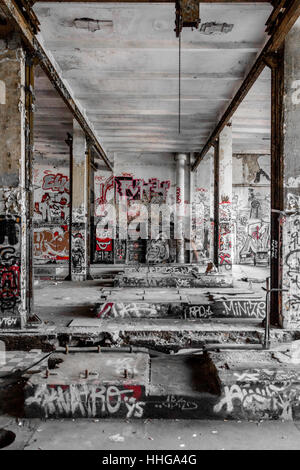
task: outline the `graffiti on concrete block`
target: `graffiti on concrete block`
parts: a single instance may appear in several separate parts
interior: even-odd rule
[[[221,302],[222,308],[222,315],[230,317],[236,317],[261,318],[261,319],[265,318],[266,312],[266,305],[264,300],[259,301],[253,300],[229,300]]]
[[[210,305],[193,305],[188,307],[187,307],[184,314],[184,317],[188,319],[194,319],[209,318],[214,315]]]
[[[4,329],[7,328],[7,329],[12,328],[20,327],[21,325],[20,321],[20,317],[15,316],[11,317],[1,317],[0,315],[0,328]]]
[[[197,402],[190,399],[179,396],[173,395],[168,395],[166,399],[166,400],[163,401],[154,405],[155,407],[160,409],[165,408],[169,410],[176,410],[184,412],[185,411],[197,410],[198,408],[198,404]]]
[[[28,411],[43,416],[47,418],[54,417],[63,417],[67,418],[74,417],[83,418],[106,417],[117,416],[125,418],[142,418],[143,416],[145,403],[142,399],[144,395],[144,389],[140,386],[128,385],[120,386],[88,385],[84,384],[58,385],[50,385],[44,384],[34,387],[31,391],[31,395],[27,396],[25,405]]]
[[[97,316],[102,319],[109,318],[138,318],[142,317],[151,318],[164,317],[168,315],[169,305],[167,304],[155,304],[146,302],[134,303],[111,302],[107,302],[99,307],[98,310]]]
[[[214,407],[215,414],[224,413],[227,415],[233,415],[236,413],[242,412],[246,418],[251,418],[260,416],[262,418],[292,419],[293,404],[299,400],[299,390],[296,385],[283,383],[263,384],[253,385],[249,384],[236,384],[224,387],[224,391],[220,400]]]

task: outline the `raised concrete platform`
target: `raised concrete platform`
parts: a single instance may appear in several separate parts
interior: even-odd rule
[[[232,275],[214,274],[200,274],[196,272],[192,272],[191,274],[172,273],[172,274],[158,272],[147,274],[137,272],[130,274],[119,274],[115,276],[114,282],[114,286],[119,287],[143,288],[160,287],[166,287],[170,288],[174,287],[179,288],[186,288],[217,287],[231,287],[233,283]]]
[[[154,319],[121,319],[101,320],[91,316],[83,319],[72,320],[69,326],[49,324],[38,325],[34,328],[30,326],[22,330],[11,329],[0,332],[0,339],[6,346],[6,350],[22,350],[41,349],[46,352],[51,351],[60,346],[70,345],[75,347],[99,345],[104,346],[108,344],[112,346],[137,346],[148,347],[162,352],[177,351],[181,348],[200,347],[205,344],[217,343],[222,344],[262,344],[264,339],[264,329],[259,321],[251,319],[216,319],[212,320]],[[284,343],[300,338],[300,333],[293,329],[272,328],[270,334],[272,345]]]
[[[62,263],[50,263],[34,264],[34,273],[35,279],[54,279],[61,280],[65,279],[68,275],[69,271],[68,262]],[[104,276],[110,275],[114,275],[119,273],[124,272],[124,265],[116,264],[92,264],[90,267],[90,274],[93,279],[100,279]]]
[[[103,289],[101,293],[101,302],[95,306],[95,313],[97,317],[101,319],[122,318],[171,318],[195,319],[216,318],[254,318],[261,319],[265,318],[266,314],[265,296],[254,291],[239,289],[203,289],[200,293],[198,289],[179,289],[169,288],[164,290],[156,288],[148,289],[150,288],[132,290],[124,288],[117,288],[113,289]]]
[[[251,351],[229,351],[191,354],[191,351],[183,351],[179,354],[150,359],[148,354],[96,353],[70,353],[66,355],[60,355],[64,361],[46,375],[44,371],[31,377],[25,389],[25,411],[27,417],[70,418],[105,418],[109,417],[140,418],[201,419],[248,419],[252,420],[283,419],[300,419],[300,360],[296,364],[280,362],[280,353],[276,351]],[[289,351],[287,346],[284,355]]]
[[[148,354],[88,353],[78,353],[58,356],[63,362],[56,368],[50,370],[48,374],[42,372],[31,377],[25,389],[25,412],[28,417],[60,418],[115,417],[139,418],[143,417],[144,398],[149,392],[149,358]]]

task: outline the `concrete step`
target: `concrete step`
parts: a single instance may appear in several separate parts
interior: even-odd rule
[[[179,354],[153,358],[144,353],[91,353],[81,352],[58,356],[64,361],[47,374],[43,371],[30,377],[25,390],[25,412],[27,417],[62,418],[131,418],[144,419],[159,418],[182,419],[233,419],[237,420],[300,419],[300,364],[281,364],[278,359],[274,359],[274,351],[252,351],[230,351],[202,353],[191,355],[191,351],[183,351]]]
[[[165,273],[156,273],[144,274],[142,271],[130,274],[120,274],[115,276],[114,283],[114,287],[149,288],[161,287],[190,288],[215,287],[231,287],[233,284],[233,279],[230,273],[225,275],[221,274],[214,274],[208,275],[196,273],[186,274],[177,273],[171,274]]]
[[[239,289],[226,289],[223,294],[221,289],[215,292],[208,289],[200,293],[198,289],[181,289],[169,288],[164,290],[147,288],[133,291],[130,289],[121,288],[123,289],[113,289],[103,290],[101,294],[101,302],[95,306],[95,316],[101,319],[122,318],[165,318],[198,319],[221,318],[248,318],[261,319],[265,318],[266,310],[265,297],[260,294],[253,291],[243,291]]]

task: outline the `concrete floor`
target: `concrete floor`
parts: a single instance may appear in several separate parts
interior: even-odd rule
[[[239,422],[175,420],[131,421],[107,420],[50,420],[46,421],[34,420],[24,420],[17,422],[8,418],[0,417],[0,427],[13,431],[16,435],[16,441],[5,449],[10,450],[134,450],[227,450],[300,450],[300,423],[275,421],[261,422]]]
[[[107,279],[81,282],[75,282],[52,280],[36,280],[34,292],[34,311],[43,321],[52,322],[57,326],[67,326],[72,319],[87,318],[89,317],[94,318],[93,310],[95,305],[100,299],[100,289],[112,285]],[[262,287],[265,287],[265,280],[269,275],[269,267],[258,267],[243,265],[233,265],[234,287],[247,290],[249,287],[249,281],[242,281],[242,279],[248,279],[257,281],[251,283],[250,288],[255,292],[262,294]],[[196,289],[200,294],[208,289]]]
[[[259,449],[300,449],[300,423],[275,421],[261,422],[177,420],[104,420],[89,419],[73,420],[16,420],[10,417],[0,416],[0,427],[13,431],[16,435],[16,441],[6,449],[27,450],[40,449],[44,450],[65,449],[76,450],[134,450],[138,449],[149,450],[199,450],[208,449],[212,450]],[[37,281],[35,287],[35,312],[44,320],[66,326],[72,319],[87,316],[94,317],[92,312],[95,303],[99,302],[100,289],[108,283],[104,279],[79,283],[72,283],[64,281]],[[249,282],[240,279],[248,278],[262,281],[252,283],[252,289],[261,293],[261,287],[265,285],[265,280],[269,273],[269,268],[248,266],[234,266],[234,287],[248,289]]]

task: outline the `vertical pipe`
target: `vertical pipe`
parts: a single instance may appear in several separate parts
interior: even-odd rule
[[[283,112],[284,68],[284,49],[281,49],[273,58],[271,65],[271,271],[270,317],[270,321],[272,325],[276,326],[281,323],[282,309],[282,292],[278,290],[282,287],[282,241],[281,216],[279,211],[283,210],[284,201],[283,194]]]
[[[33,310],[33,196],[32,192],[33,170],[33,159],[34,137],[34,65],[33,57],[26,52],[25,67],[25,104],[26,108],[25,119],[25,175],[26,201],[27,220],[26,241],[26,272],[27,282],[26,305],[27,319]]]
[[[175,156],[176,166],[176,225],[175,234],[177,241],[176,245],[177,247],[177,263],[184,264],[185,260],[184,226],[185,194],[185,167],[187,155],[182,153],[180,153]]]
[[[69,148],[69,183],[70,181],[69,188],[69,196],[70,200],[69,209],[69,252],[68,275],[65,280],[67,280],[71,281],[72,279],[72,205],[73,183],[73,139],[72,135],[68,133],[67,135],[67,139],[65,141]]]

